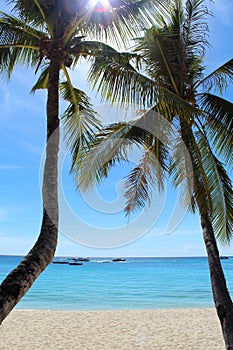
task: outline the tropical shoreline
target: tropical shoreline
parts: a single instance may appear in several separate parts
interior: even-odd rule
[[[113,350],[122,349],[133,350],[137,349],[150,350],[174,350],[224,350],[224,345],[219,322],[214,309],[183,309],[161,310],[125,310],[103,311],[61,311],[39,310],[19,310],[13,310],[0,327],[0,338],[1,350],[29,350],[34,349],[47,350],[74,349],[79,350],[83,349],[92,350]]]
[[[84,262],[82,266],[77,266],[50,264],[46,270],[39,277],[36,282],[16,307],[22,309],[65,310],[75,311],[87,310],[146,310],[192,308],[214,308],[209,277],[207,258],[126,258],[125,262],[114,263],[111,258],[90,258],[90,262]],[[10,257],[0,257],[0,277],[1,281],[18,263],[20,258]],[[229,281],[233,281],[232,270],[232,259],[222,261]],[[229,290],[233,294],[233,285],[229,284]],[[104,264],[103,261],[110,261]]]

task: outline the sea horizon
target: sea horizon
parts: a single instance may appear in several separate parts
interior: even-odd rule
[[[44,272],[40,275],[31,288],[18,304],[17,309],[76,310],[145,310],[191,308],[214,308],[209,276],[208,261],[206,256],[194,257],[134,257],[114,256],[110,257],[102,256],[89,257],[89,262],[84,262],[79,266],[74,266],[67,264],[50,264]],[[21,255],[0,255],[0,283],[7,275],[20,261],[24,257]],[[222,261],[223,268],[227,279],[230,292],[233,293],[233,257]],[[85,258],[87,257],[73,256],[55,256],[54,261]],[[112,262],[116,258],[122,259],[126,261]]]
[[[110,255],[112,256],[104,255],[97,255],[93,256],[89,255],[82,255],[76,254],[78,255],[71,254],[73,255],[69,255],[63,254],[65,255],[55,255],[54,258],[71,258],[75,256],[78,257],[100,258],[113,258],[117,257],[134,258],[207,258],[207,255],[190,255],[184,256],[180,255],[168,256],[156,256],[132,255]],[[24,254],[7,254],[3,253],[5,254],[0,254],[0,257],[8,256],[15,257],[24,257],[28,254],[22,255]],[[233,258],[233,256],[229,255],[226,255],[230,258]]]

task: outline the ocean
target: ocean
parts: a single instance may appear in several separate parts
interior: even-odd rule
[[[112,262],[112,258],[90,258],[90,262],[85,262],[80,266],[64,264],[50,264],[46,270],[41,274],[28,292],[18,304],[16,308],[27,309],[72,310],[99,310],[152,309],[197,308],[208,308],[213,306],[207,259],[206,257],[182,258],[125,258],[125,262]],[[22,258],[17,256],[0,256],[0,282],[15,267]],[[233,258],[226,260],[221,260],[227,280],[229,290],[233,296]]]

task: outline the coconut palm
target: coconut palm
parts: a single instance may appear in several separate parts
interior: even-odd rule
[[[184,199],[190,210],[199,212],[203,236],[207,254],[214,302],[222,328],[226,349],[233,349],[233,306],[220,261],[216,238],[223,243],[229,243],[232,236],[233,212],[232,208],[233,196],[231,181],[228,174],[232,166],[233,144],[233,104],[222,96],[227,86],[233,82],[233,58],[209,74],[205,74],[204,60],[208,41],[208,28],[207,17],[209,13],[202,0],[187,0],[185,6],[181,0],[175,0],[168,18],[159,16],[155,25],[145,31],[143,37],[137,38],[133,54],[118,53],[114,50],[108,49],[104,56],[97,56],[88,76],[105,98],[113,102],[117,101],[123,104],[127,102],[135,103],[148,110],[131,123],[118,123],[107,126],[97,135],[90,151],[81,157],[82,161],[73,165],[73,171],[80,188],[84,190],[101,181],[103,177],[107,176],[110,168],[123,160],[127,160],[127,151],[132,149],[132,145],[137,145],[144,150],[140,161],[126,178],[125,189],[126,204],[125,211],[127,215],[138,208],[148,205],[153,188],[163,189],[164,174],[171,176],[175,186],[185,184]],[[176,139],[166,143],[176,130]],[[161,118],[162,124],[157,123]]]
[[[92,140],[93,134],[100,125],[85,93],[76,88],[72,85],[68,70],[69,67],[74,68],[82,56],[97,55],[103,44],[92,41],[93,37],[102,40],[107,38],[116,44],[122,43],[127,35],[140,24],[147,25],[151,9],[155,10],[163,7],[163,0],[157,1],[136,0],[132,1],[114,0],[107,2],[84,0],[80,1],[58,0],[10,0],[5,2],[13,6],[12,15],[0,11],[0,71],[8,73],[9,78],[16,64],[24,64],[36,71],[41,70],[41,74],[33,89],[46,88],[48,93],[47,98],[47,136],[46,155],[43,184],[43,216],[40,234],[36,243],[20,264],[5,278],[0,287],[0,324],[27,291],[38,276],[43,271],[53,258],[57,244],[58,224],[59,218],[57,184],[58,169],[57,165],[59,144],[59,86],[61,92],[61,96],[70,103],[64,115],[64,121],[70,143],[74,140],[80,140],[73,145],[73,150],[77,156],[80,150]],[[60,82],[60,72],[64,74]],[[90,40],[84,40],[88,36]]]

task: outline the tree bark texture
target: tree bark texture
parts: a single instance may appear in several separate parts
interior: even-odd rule
[[[201,224],[203,232],[203,236],[207,252],[210,275],[213,297],[218,316],[221,324],[225,345],[227,350],[233,350],[233,306],[231,298],[229,292],[227,288],[226,282],[221,263],[214,233],[210,219],[206,213],[201,213]]]
[[[58,187],[57,183],[58,179],[58,163],[59,141],[59,120],[58,115],[59,111],[58,96],[59,70],[60,71],[61,62],[58,56],[51,57],[49,75],[47,105],[47,140],[42,193],[43,199],[43,215],[41,228],[39,237],[34,246],[14,270],[5,278],[0,287],[0,324],[29,289],[40,274],[48,265],[52,260],[54,256],[57,244],[58,228]]]
[[[196,202],[199,210],[204,241],[207,253],[210,276],[213,298],[217,313],[221,324],[224,341],[227,350],[233,350],[233,306],[230,294],[228,290],[225,277],[220,260],[219,253],[213,227],[209,214],[206,199],[205,190],[199,181],[198,174],[198,166],[196,164],[192,171],[193,171],[193,186]],[[182,138],[187,148],[192,163],[194,164],[193,158],[194,160],[193,152],[195,152],[195,147],[193,141],[193,136],[191,126],[181,119],[180,121]]]

